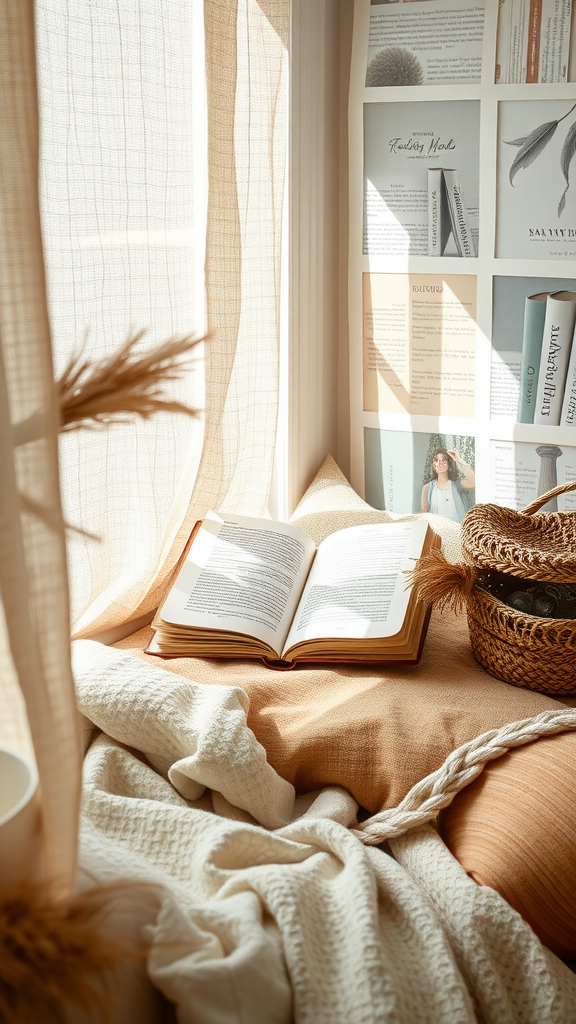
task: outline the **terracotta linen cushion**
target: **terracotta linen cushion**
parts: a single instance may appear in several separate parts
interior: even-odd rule
[[[249,696],[248,724],[267,753],[268,761],[281,776],[292,783],[299,794],[337,783],[349,790],[360,805],[373,813],[384,807],[395,806],[415,783],[440,766],[452,750],[490,728],[531,716],[558,705],[552,698],[512,687],[487,675],[474,659],[470,649],[465,617],[433,615],[421,665],[399,668],[364,668],[357,666],[299,666],[288,672],[275,671],[255,662],[204,660],[188,658],[162,659],[162,667],[200,683],[240,686]],[[150,632],[147,628],[114,645],[147,660],[161,660],[142,653]]]
[[[544,944],[564,959],[576,959],[576,733],[563,733],[517,749],[490,763],[473,783],[459,794],[441,816],[441,833],[451,852],[474,880],[497,890],[528,922]]]
[[[388,667],[337,666],[299,666],[288,672],[276,672],[257,662],[205,660],[188,658],[162,659],[162,667],[202,683],[237,685],[251,698],[247,723],[266,750],[269,763],[301,793],[336,784],[349,790],[361,806],[373,813],[382,808],[396,805],[415,783],[440,766],[453,749],[489,729],[557,707],[552,698],[510,686],[489,676],[472,657],[465,617],[433,614],[422,660],[418,666]],[[370,507],[355,493],[332,459],[326,461],[298,507],[293,520],[317,540],[336,529],[364,522],[387,521],[393,517]],[[459,527],[439,516],[426,516],[442,534],[447,557],[459,558]],[[142,653],[150,632],[147,627],[115,645],[146,660],[152,657]]]

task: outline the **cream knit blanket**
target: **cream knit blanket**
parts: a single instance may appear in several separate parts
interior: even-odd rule
[[[420,825],[391,842],[387,850],[366,847],[354,834],[357,806],[349,794],[338,787],[301,797],[267,764],[265,752],[246,725],[247,696],[239,688],[198,685],[122,653],[87,640],[73,645],[79,705],[87,720],[82,856],[83,869],[102,882],[125,877],[159,883],[158,897],[151,901],[148,928],[153,940],[148,969],[153,983],[176,1005],[179,1024],[287,1024],[294,1019],[305,1024],[571,1024],[576,1018],[576,976],[540,944],[529,928],[494,890],[479,887],[467,877],[430,825]]]

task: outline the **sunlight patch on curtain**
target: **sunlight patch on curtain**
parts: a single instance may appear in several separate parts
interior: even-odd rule
[[[41,206],[55,359],[59,369],[87,334],[86,351],[94,357],[116,349],[132,326],[149,328],[145,343],[153,344],[177,332],[211,332],[204,358],[173,391],[175,398],[206,410],[203,423],[172,415],[61,440],[62,489],[66,520],[100,536],[100,543],[75,535],[68,540],[74,635],[89,635],[152,611],[196,519],[215,506],[258,515],[265,509],[271,477],[277,410],[281,214],[286,160],[286,95],[289,0],[205,0],[204,5],[181,0],[118,5],[102,0],[79,4],[57,0],[38,0],[38,57],[41,109]]]

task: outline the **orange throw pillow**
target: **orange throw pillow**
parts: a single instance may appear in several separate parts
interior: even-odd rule
[[[545,945],[562,958],[576,959],[576,733],[562,733],[519,748],[490,763],[473,783],[459,794],[441,816],[441,833],[451,852],[474,880],[497,890],[525,919]]]

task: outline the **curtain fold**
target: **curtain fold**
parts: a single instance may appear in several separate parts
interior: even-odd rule
[[[77,824],[80,789],[80,741],[70,662],[68,597],[64,533],[59,494],[57,442],[58,423],[54,387],[38,199],[38,117],[34,40],[34,5],[32,0],[5,0],[0,6],[0,37],[4,43],[0,67],[0,343],[0,586],[4,623],[0,635],[0,660],[4,735],[21,747],[27,742],[27,723],[23,720],[24,708],[13,687],[16,676],[24,701],[40,777],[42,801],[45,876],[49,885],[65,893],[72,887],[75,873]]]
[[[205,0],[208,107],[209,196],[206,271],[208,326],[216,341],[207,351],[207,419],[205,443],[192,505],[242,509],[257,516],[265,510],[270,487],[277,411],[281,218],[283,202],[286,124],[284,44],[288,28],[287,20],[281,36],[259,4],[248,0]],[[267,4],[279,20],[286,3]],[[222,48],[235,60],[222,59]]]
[[[57,373],[84,344],[86,355],[96,359],[116,351],[132,329],[147,329],[139,348],[151,347],[176,334],[203,333],[205,323],[203,271],[205,227],[205,113],[202,5],[188,0],[138,0],[125,4],[102,0],[36,0],[37,56],[41,121],[40,199],[54,356]],[[68,545],[74,635],[92,633],[128,619],[149,592],[181,523],[195,478],[202,447],[203,422],[164,414],[149,421],[131,421],[102,430],[75,432],[60,439],[62,497],[66,521],[100,538],[69,532]],[[172,397],[199,409],[205,405],[202,362],[171,388]]]
[[[203,450],[193,493],[170,552],[153,587],[134,614],[141,615],[156,606],[164,593],[166,579],[181,553],[195,522],[212,508],[261,517],[266,511],[272,479],[278,405],[278,376],[281,256],[281,235],[287,152],[287,91],[290,0],[204,0],[208,133],[208,202],[206,252],[206,284],[207,328],[210,333],[205,359],[206,417]]]

